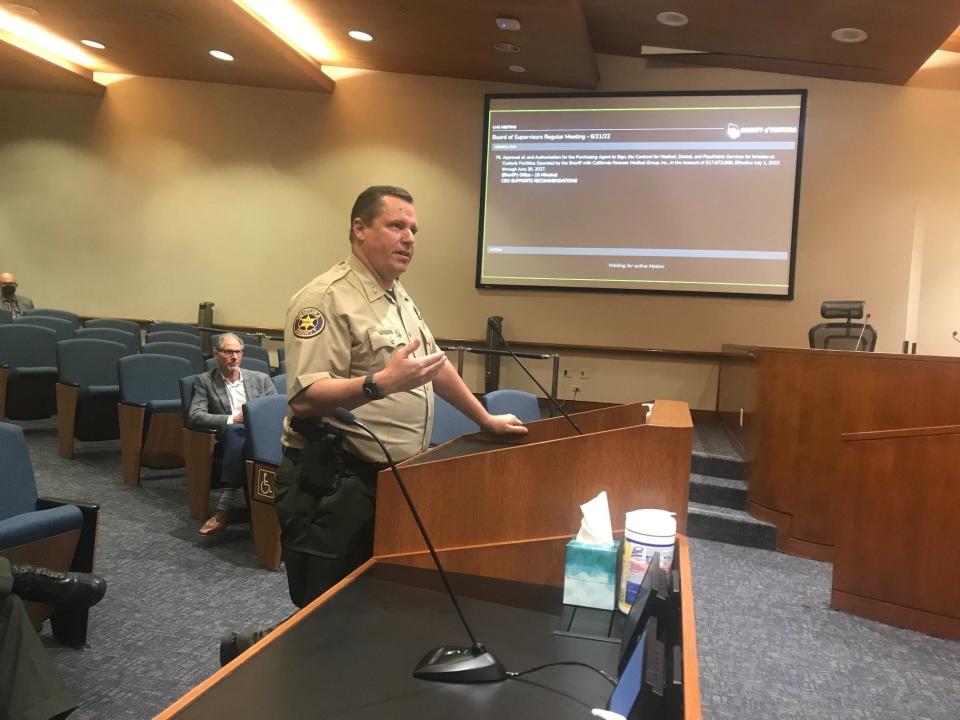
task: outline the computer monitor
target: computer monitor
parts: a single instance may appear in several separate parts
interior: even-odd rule
[[[665,602],[668,596],[670,581],[668,574],[660,567],[660,553],[656,551],[650,559],[650,563],[641,583],[623,626],[620,657],[618,664],[618,673],[623,674],[625,666],[647,624],[647,620],[657,613],[658,604]]]
[[[628,655],[622,672],[608,700],[607,709],[621,715],[629,720],[652,720],[659,717],[659,710],[664,700],[664,686],[666,678],[666,660],[664,644],[657,639],[657,619],[649,616],[638,640]]]

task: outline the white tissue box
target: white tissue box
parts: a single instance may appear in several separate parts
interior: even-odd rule
[[[619,544],[604,546],[581,543],[574,539],[567,544],[566,549],[563,604],[607,610],[613,610],[615,605],[616,587],[616,570]]]

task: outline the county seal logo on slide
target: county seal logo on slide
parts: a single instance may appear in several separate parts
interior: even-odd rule
[[[319,310],[314,307],[304,307],[297,315],[293,324],[293,333],[295,337],[303,339],[311,338],[320,334],[323,330],[325,326],[325,319]]]

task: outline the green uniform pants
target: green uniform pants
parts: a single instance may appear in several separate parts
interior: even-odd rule
[[[66,717],[77,705],[69,699],[58,681],[54,666],[30,622],[21,599],[12,593],[13,579],[10,564],[6,558],[0,557],[0,717],[4,720],[47,720]]]

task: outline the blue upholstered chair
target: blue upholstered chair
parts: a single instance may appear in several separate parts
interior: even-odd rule
[[[179,379],[192,373],[190,363],[182,358],[161,354],[138,354],[121,358],[117,362],[120,391],[119,418],[123,479],[130,485],[138,485],[141,465],[153,468],[183,467],[182,409],[179,388]]]
[[[197,520],[204,521],[209,517],[209,499],[211,488],[218,486],[219,473],[217,459],[216,433],[212,430],[204,429],[193,429],[188,426],[188,413],[193,394],[193,389],[197,374],[192,374],[179,379],[179,389],[183,420],[183,429],[182,433],[187,481],[189,510],[192,517]]]
[[[202,352],[199,347],[182,343],[168,342],[147,342],[141,347],[141,354],[162,354],[183,359],[189,363],[190,369],[190,373],[202,373],[206,367],[205,360]]]
[[[278,571],[280,564],[280,529],[274,506],[276,471],[282,460],[281,438],[284,419],[287,415],[288,399],[283,391],[276,395],[259,397],[246,403],[243,409],[247,432],[247,470],[248,496],[250,500],[251,524],[258,562],[264,567]]]
[[[79,317],[73,312],[63,310],[46,308],[36,308],[22,312],[24,317],[42,316],[49,317],[53,317],[65,320],[71,323],[72,328],[75,330],[80,326]]]
[[[0,422],[0,467],[3,471],[0,486],[0,554],[15,564],[28,564],[58,570],[93,571],[98,509],[96,505],[70,503],[62,500],[38,497],[33,471],[23,431],[15,425]],[[52,615],[53,634],[63,643],[82,646],[86,641],[88,611],[60,610]],[[53,608],[28,602],[27,607],[32,621],[37,624],[51,615]]]
[[[480,431],[480,427],[473,421],[441,397],[435,393],[435,411],[433,428],[430,441],[430,445],[434,446],[443,444],[462,435]]]
[[[57,405],[57,419],[60,455],[68,459],[73,457],[74,440],[95,441],[119,438],[117,407],[119,399],[119,385],[116,361],[137,351],[113,341],[82,338],[57,342],[58,382],[56,387]]]
[[[76,339],[85,339],[104,340],[118,343],[123,345],[129,350],[131,354],[139,352],[140,343],[139,340],[139,334],[135,334],[131,332],[113,328],[96,326],[98,327],[82,327],[76,330],[74,337]]]
[[[56,409],[55,386],[57,379],[56,333],[48,328],[15,322],[0,326],[0,417],[18,420],[27,420],[47,418],[53,415]]]
[[[263,361],[267,365],[268,371],[267,369],[268,374],[270,369],[269,361],[270,363],[269,351],[266,349],[257,345],[244,344],[244,358],[255,359]]]
[[[13,321],[12,314],[11,312],[5,309],[0,309],[0,325],[8,324]]]
[[[245,347],[251,346],[260,347],[262,344],[262,336],[257,334],[240,332],[229,331],[231,332],[239,337],[243,342]],[[212,337],[216,337],[215,333]]]
[[[133,321],[120,319],[101,318],[85,320],[84,327],[89,328],[107,328],[121,330],[132,333],[139,339],[141,329],[139,324]]]
[[[57,341],[73,338],[76,327],[71,321],[62,318],[35,314],[30,315],[26,315],[13,321],[17,324],[30,325],[44,327],[55,331]]]
[[[276,389],[279,394],[286,394],[286,375],[284,374],[273,375],[272,379]]]
[[[149,344],[160,342],[168,342],[179,343],[194,346],[199,348],[201,345],[201,339],[199,335],[178,331],[155,331],[151,330],[146,335],[145,342]]]
[[[197,326],[183,323],[169,322],[155,322],[147,326],[147,333],[162,331],[170,331],[183,332],[195,335],[199,337],[200,332]]]
[[[536,396],[524,391],[508,389],[500,389],[486,394],[483,399],[484,404],[488,412],[493,415],[497,415],[510,413],[514,415],[524,423],[536,421],[541,419],[539,404]]]
[[[247,369],[261,372],[269,375],[270,371],[269,364],[264,360],[248,357],[245,355],[241,358],[240,365],[241,369]],[[218,366],[215,358],[210,358],[205,361],[205,366],[207,370],[211,370]]]

